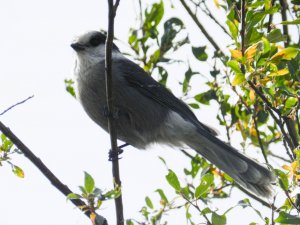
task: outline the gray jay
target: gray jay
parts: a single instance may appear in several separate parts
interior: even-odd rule
[[[199,121],[187,105],[177,98],[163,86],[156,81],[139,66],[125,57],[119,50],[116,45],[113,45],[112,54],[112,73],[114,105],[117,111],[117,118],[115,121],[117,131],[118,139],[123,141],[137,148],[142,149],[146,148],[150,143],[161,143],[173,146],[187,146],[193,149],[212,163],[232,177],[236,182],[254,193],[264,197],[268,197],[272,196],[272,190],[271,183],[275,181],[275,175],[263,166],[239,152],[234,148],[216,137],[217,133],[213,129]],[[106,36],[98,31],[90,31],[78,37],[71,45],[77,54],[77,60],[75,70],[75,79],[77,91],[77,96],[84,109],[91,119],[105,130],[108,130],[107,116],[105,112],[106,102],[105,71],[105,46]]]

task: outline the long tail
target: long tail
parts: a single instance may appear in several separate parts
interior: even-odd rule
[[[273,190],[271,185],[276,179],[274,174],[266,168],[253,160],[238,152],[236,149],[220,140],[208,132],[203,130],[199,130],[197,135],[190,135],[186,138],[185,142],[188,146],[192,148],[212,163],[232,177],[237,183],[246,188],[254,193],[267,198],[271,197]]]

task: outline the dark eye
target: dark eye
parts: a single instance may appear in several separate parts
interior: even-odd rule
[[[100,37],[93,37],[92,39],[91,37],[90,44],[90,45],[95,47],[101,44],[102,40]]]

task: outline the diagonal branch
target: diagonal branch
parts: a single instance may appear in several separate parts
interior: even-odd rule
[[[23,100],[13,105],[6,109],[2,112],[1,111],[0,116],[4,115],[4,114],[13,108],[19,105],[24,103],[30,99],[34,97],[34,95],[30,96]]]
[[[52,184],[55,187],[62,193],[66,196],[73,192],[55,176],[47,167],[25,144],[7,127],[0,121],[0,130],[6,137],[10,139],[19,150],[23,153],[25,157],[29,159]],[[91,212],[85,210],[89,208],[88,207],[82,200],[78,199],[70,199],[71,202],[78,208],[83,211],[86,216],[90,217]],[[106,219],[99,215],[97,215],[98,218],[102,218],[99,220],[103,221],[100,225],[106,225],[108,224],[106,220]]]
[[[225,56],[221,49],[215,41],[206,30],[202,24],[200,22],[197,17],[192,11],[185,1],[186,0],[179,0],[185,9],[196,24],[203,34],[207,39],[213,46],[217,52],[218,52],[223,56]]]
[[[105,59],[105,66],[106,72],[105,76],[106,88],[106,95],[108,115],[108,128],[110,136],[111,145],[112,165],[112,170],[114,181],[114,186],[121,187],[121,183],[119,169],[118,154],[119,150],[117,144],[117,133],[115,123],[115,117],[114,119],[115,112],[113,99],[113,93],[112,86],[113,88],[112,79],[112,51],[114,32],[114,20],[116,13],[120,0],[116,0],[115,5],[113,0],[108,0],[108,30],[105,49],[106,50]],[[121,194],[115,201],[116,215],[117,225],[123,225],[124,222],[122,196]]]

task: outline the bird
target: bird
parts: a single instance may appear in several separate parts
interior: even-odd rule
[[[176,97],[165,87],[154,79],[137,64],[123,55],[113,42],[112,51],[112,83],[113,101],[116,115],[115,124],[118,139],[139,149],[145,149],[151,144],[156,143],[165,144],[174,147],[181,147],[186,146],[192,149],[230,176],[240,185],[253,193],[266,198],[272,197],[274,192],[272,185],[276,179],[275,174],[265,166],[243,154],[227,143],[219,139],[216,130],[199,121],[188,105]],[[76,95],[87,114],[98,125],[108,132],[108,126],[105,77],[105,49],[106,35],[98,31],[88,31],[78,36],[71,44],[76,53],[76,62],[74,71]]]

